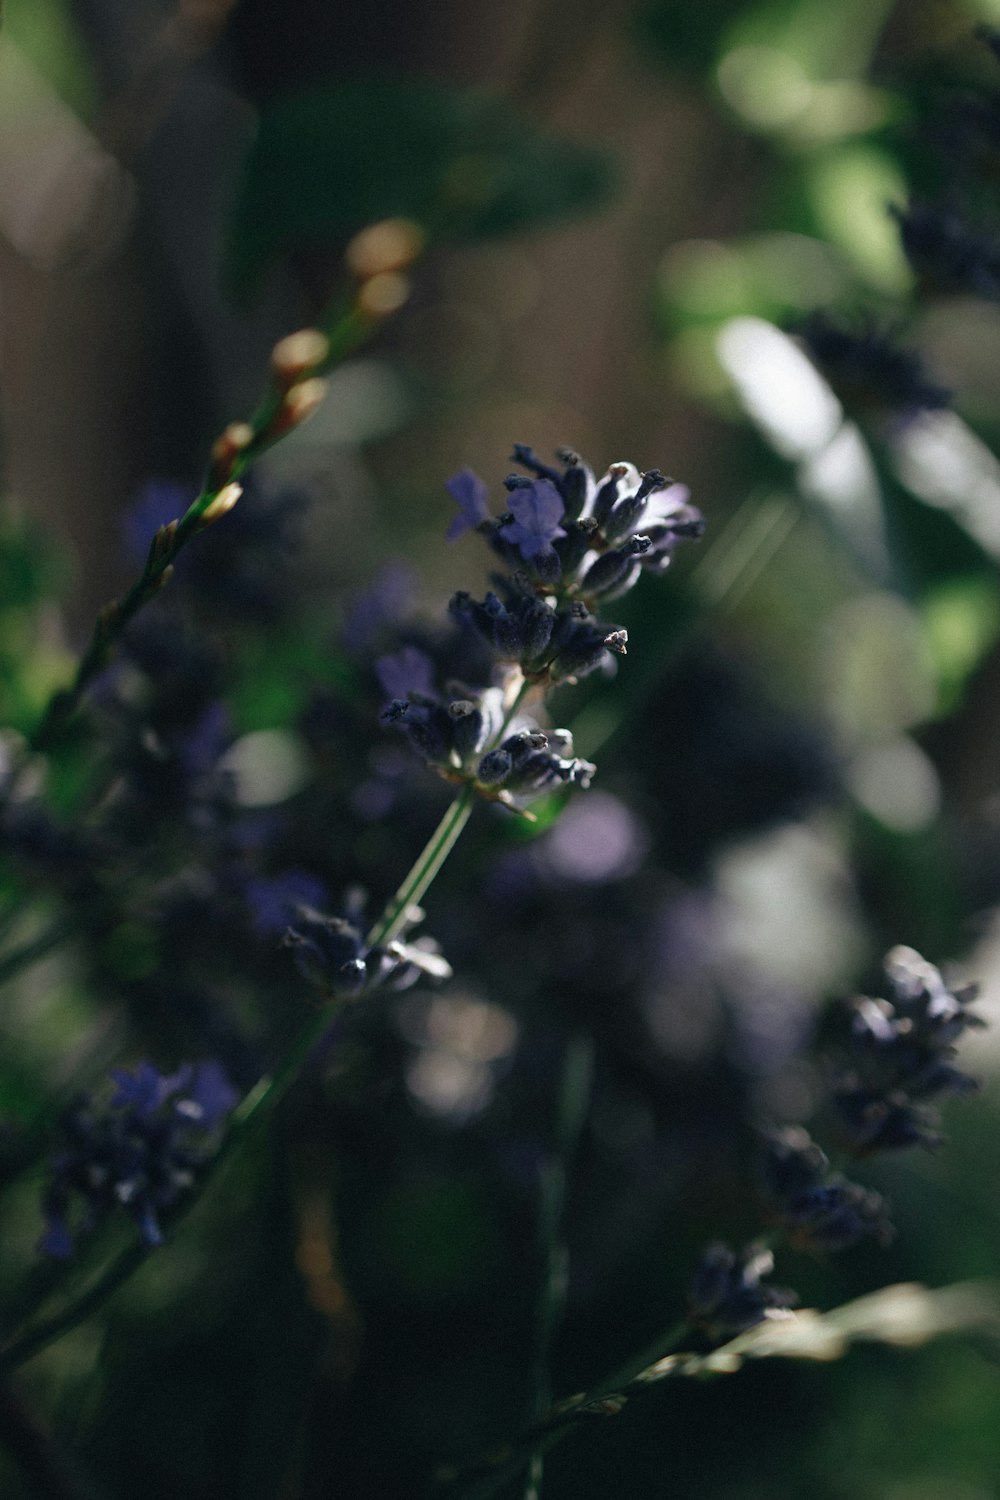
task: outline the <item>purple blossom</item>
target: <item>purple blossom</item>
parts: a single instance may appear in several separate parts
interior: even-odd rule
[[[361,656],[373,649],[386,629],[397,627],[412,609],[417,596],[417,574],[410,565],[399,560],[386,563],[370,587],[354,597],[347,607],[342,637],[345,646],[352,655]]]
[[[230,1113],[239,1100],[239,1093],[232,1085],[224,1068],[215,1060],[206,1060],[184,1070],[189,1076],[184,1088],[183,1098],[177,1102],[177,1112],[183,1115],[196,1127],[209,1131]]]
[[[243,893],[254,932],[261,937],[282,934],[299,906],[319,907],[325,903],[327,893],[324,883],[306,871],[291,870],[270,878],[252,878],[247,881]]]
[[[515,519],[501,528],[501,535],[505,541],[517,546],[523,558],[528,561],[552,551],[552,541],[567,535],[560,523],[564,517],[564,503],[556,488],[549,480],[542,479],[519,484],[510,493],[509,508]]]
[[[446,488],[459,508],[460,514],[453,518],[445,537],[449,541],[455,541],[468,530],[474,529],[484,522],[492,520],[489,508],[489,490],[485,483],[468,467],[464,467],[461,471],[446,482]]]
[[[375,673],[381,687],[391,699],[405,699],[412,693],[434,696],[433,663],[428,655],[412,645],[407,645],[397,652],[382,656],[375,662]]]
[[[158,1110],[163,1103],[181,1088],[188,1078],[188,1070],[184,1069],[173,1075],[163,1075],[149,1063],[144,1061],[138,1065],[134,1072],[120,1069],[111,1070],[110,1075],[116,1086],[110,1105],[113,1109],[131,1108],[141,1119],[148,1120]]]
[[[41,1253],[62,1261],[72,1256],[78,1236],[91,1234],[109,1216],[122,1209],[138,1227],[143,1242],[150,1250],[164,1242],[160,1216],[188,1192],[217,1144],[212,1135],[239,1099],[221,1065],[210,1060],[183,1066],[171,1075],[164,1075],[146,1061],[129,1070],[113,1071],[114,1093],[105,1106],[84,1095],[67,1108],[61,1123],[66,1146],[52,1158],[52,1176],[43,1196],[45,1227],[39,1246]]]

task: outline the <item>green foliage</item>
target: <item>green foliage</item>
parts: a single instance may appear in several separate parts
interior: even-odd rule
[[[608,197],[614,180],[610,161],[596,149],[539,133],[498,100],[424,80],[347,79],[289,94],[266,109],[247,164],[232,223],[227,255],[227,282],[237,299],[251,296],[268,268],[286,252],[337,245],[368,224],[393,215],[414,218],[436,236],[479,239],[522,233],[590,210]]]

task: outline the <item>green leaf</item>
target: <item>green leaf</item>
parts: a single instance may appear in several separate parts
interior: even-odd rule
[[[286,252],[341,243],[366,225],[392,215],[417,219],[433,237],[480,239],[522,232],[587,211],[608,198],[614,175],[607,157],[589,146],[539,134],[502,101],[425,80],[348,79],[283,96],[265,110],[247,163],[232,222],[226,258],[226,278],[233,296],[244,300],[254,292],[266,270]]]

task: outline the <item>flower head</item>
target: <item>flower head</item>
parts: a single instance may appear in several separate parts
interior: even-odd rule
[[[111,1076],[116,1088],[105,1105],[83,1095],[62,1116],[64,1147],[52,1160],[52,1177],[44,1196],[45,1231],[39,1246],[42,1253],[60,1260],[72,1255],[79,1235],[90,1233],[119,1209],[135,1222],[148,1249],[163,1243],[162,1214],[182,1199],[213,1152],[216,1131],[235,1105],[238,1097],[224,1070],[215,1061],[205,1061],[165,1075],[145,1061],[132,1070],[115,1070]]]
[[[773,1271],[774,1258],[771,1252],[761,1245],[750,1245],[738,1254],[722,1243],[712,1243],[705,1251],[693,1277],[688,1296],[689,1314],[692,1323],[703,1330],[713,1343],[720,1343],[745,1331],[763,1321],[791,1318],[799,1297],[789,1289],[767,1285],[763,1279]]]
[[[899,946],[889,951],[884,965],[889,997],[880,1000],[860,995],[848,1007],[850,1026],[844,1057],[832,1102],[851,1147],[860,1154],[918,1146],[932,1147],[940,1143],[937,1113],[926,1102],[938,1095],[967,1093],[975,1089],[976,1081],[953,1064],[958,1041],[966,1029],[986,1024],[968,1006],[977,993],[974,985],[947,985],[940,971],[909,947]]]

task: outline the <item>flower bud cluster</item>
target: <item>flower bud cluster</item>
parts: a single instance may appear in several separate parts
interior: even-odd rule
[[[765,1190],[795,1247],[819,1251],[838,1251],[870,1237],[884,1244],[893,1236],[886,1203],[880,1195],[830,1172],[828,1158],[801,1127],[790,1127],[772,1133],[765,1139],[762,1168]]]
[[[453,540],[470,528],[479,531],[510,572],[481,603],[462,593],[452,600],[452,612],[475,627],[502,660],[516,662],[529,680],[561,681],[580,677],[606,661],[608,652],[625,654],[626,632],[597,618],[598,609],[629,592],[643,571],[664,572],[680,540],[701,536],[704,520],[688,502],[688,490],[654,469],[642,474],[630,463],[615,463],[600,480],[570,449],[558,452],[561,469],[543,463],[528,446],[515,445],[513,459],[532,476],[514,475],[507,478],[508,508],[496,518],[490,511],[487,487],[467,468],[447,483],[459,511],[447,534]]]
[[[453,595],[449,608],[454,617],[472,626],[500,660],[516,663],[528,680],[553,683],[578,680],[600,666],[609,652],[626,655],[627,631],[595,619],[582,601],[577,600],[558,610],[537,595],[522,573],[509,580],[497,580],[507,599],[490,590],[483,601],[474,601],[465,591]]]
[[[488,689],[475,697],[449,697],[443,700],[425,693],[413,692],[405,699],[393,699],[382,713],[383,721],[400,726],[429,765],[451,782],[472,784],[480,795],[517,806],[544,793],[568,785],[588,786],[595,770],[594,764],[574,756],[571,732],[564,729],[542,731],[525,721],[514,720],[504,738],[497,743],[497,735],[503,732],[502,692],[498,689]]]
[[[105,1106],[84,1095],[65,1111],[61,1123],[66,1145],[52,1160],[52,1178],[44,1196],[45,1231],[39,1249],[54,1259],[68,1259],[74,1252],[77,1235],[90,1233],[117,1210],[121,1210],[137,1224],[146,1247],[155,1248],[163,1242],[160,1214],[175,1204],[193,1185],[201,1168],[213,1153],[221,1124],[238,1099],[222,1068],[213,1061],[185,1067],[167,1077],[145,1061],[134,1072],[112,1071],[116,1092]]]
[[[786,1319],[793,1316],[791,1310],[798,1302],[798,1296],[789,1289],[766,1285],[763,1279],[773,1271],[774,1259],[771,1251],[760,1245],[751,1245],[736,1253],[720,1241],[707,1247],[695,1272],[688,1294],[688,1312],[691,1323],[700,1329],[714,1343],[720,1343],[741,1333],[763,1321]]]
[[[948,986],[937,968],[909,947],[899,946],[891,950],[884,961],[889,999],[856,998],[850,1005],[850,1029],[845,1063],[834,1090],[833,1101],[840,1125],[853,1149],[858,1155],[919,1145],[930,1148],[940,1144],[937,1113],[926,1102],[939,1095],[968,1093],[977,1087],[974,1079],[953,1065],[957,1042],[967,1028],[985,1025],[981,1017],[966,1009],[976,995],[975,985]]]
[[[361,920],[361,897],[355,892],[348,899],[349,914],[345,917],[326,915],[306,906],[299,907],[292,924],[286,930],[283,941],[303,979],[330,997],[352,999],[377,990],[403,990],[424,976],[440,980],[451,978],[451,969],[432,939],[423,938],[414,943],[402,940],[372,945],[367,944]],[[423,913],[414,907],[408,915],[409,926],[421,920]]]
[[[797,330],[810,356],[848,408],[890,413],[902,420],[911,419],[926,411],[939,410],[948,406],[952,393],[930,377],[919,354],[912,350],[897,345],[891,332],[870,324],[856,329],[835,321],[818,311],[804,321]]]
[[[479,795],[519,808],[532,798],[565,785],[588,786],[595,769],[591,763],[574,757],[572,735],[565,729],[542,730],[522,716],[511,716],[509,708],[510,686],[473,689],[464,684],[449,683],[443,695],[434,690],[435,664],[429,655],[411,645],[379,659],[374,668],[383,690],[392,695],[382,714],[383,722],[400,727],[428,765],[454,784],[471,784]],[[552,615],[543,603],[538,606]]]

